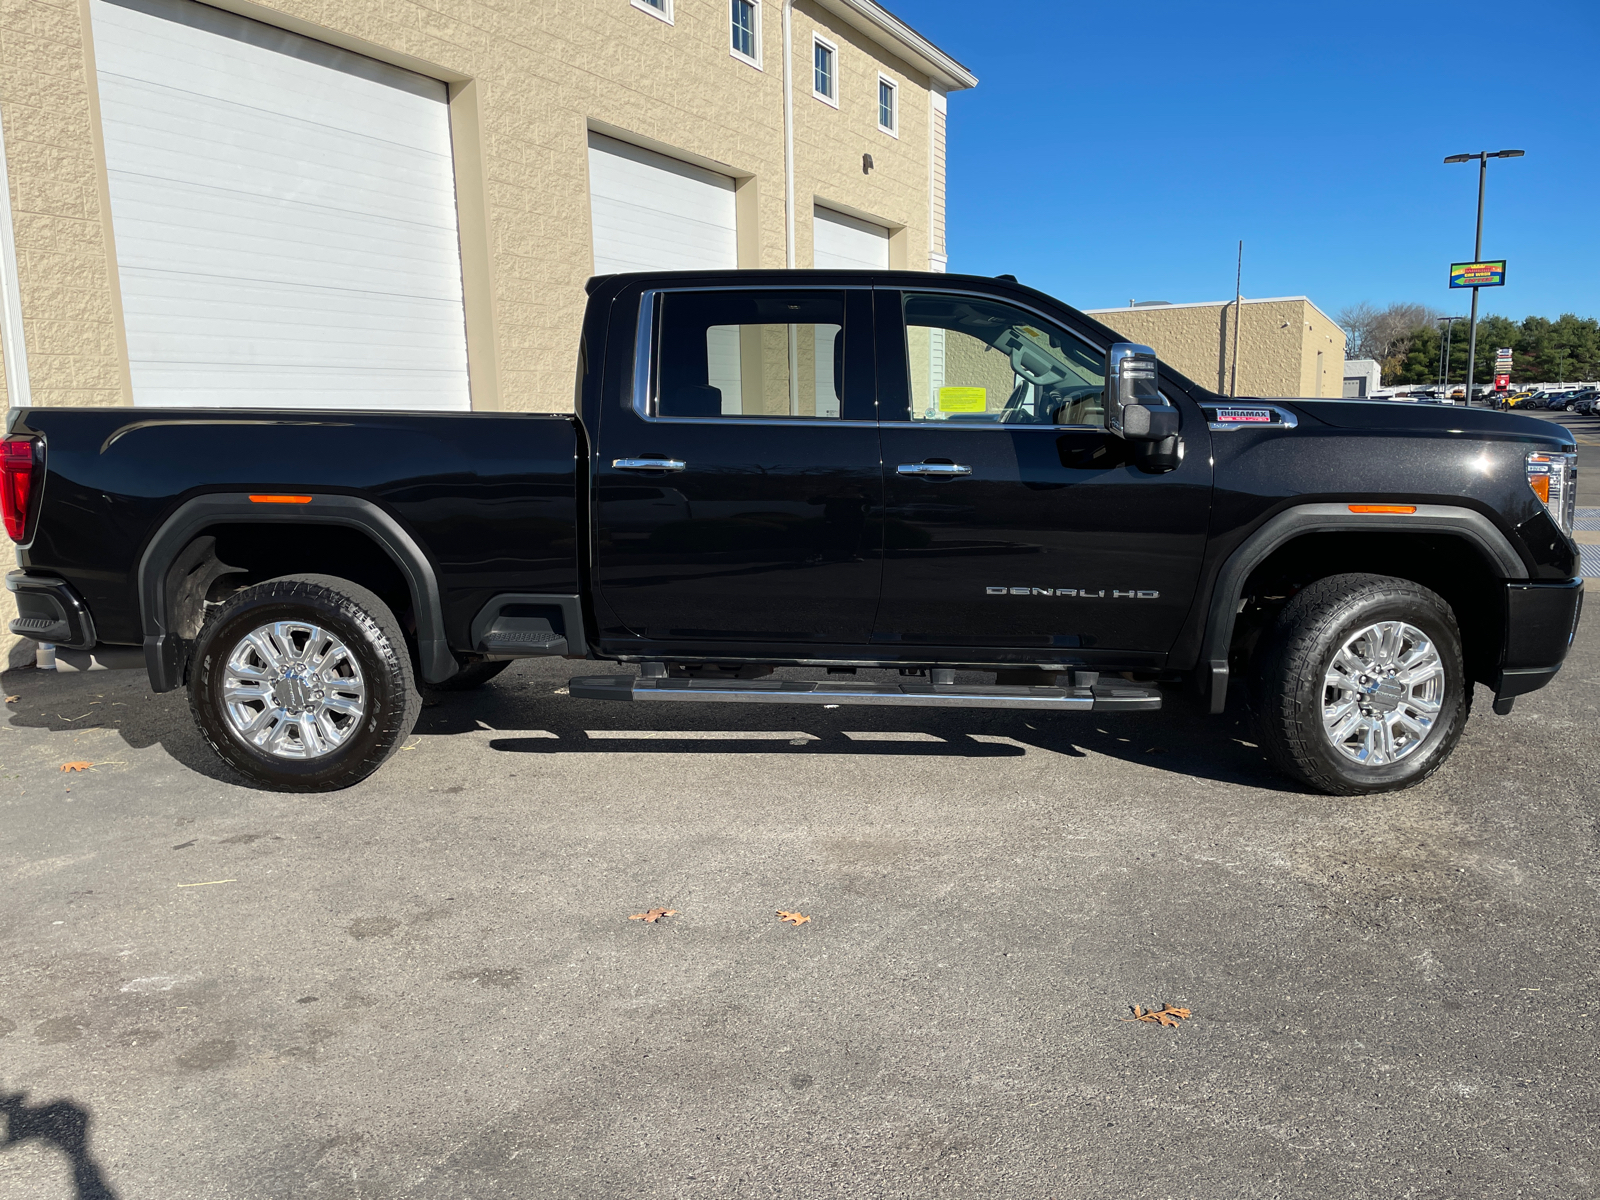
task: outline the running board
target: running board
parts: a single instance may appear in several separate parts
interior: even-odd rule
[[[886,683],[768,680],[732,681],[695,679],[649,678],[621,675],[572,678],[567,686],[571,696],[578,699],[628,701],[733,702],[827,705],[876,705],[965,708],[1040,709],[1071,711],[1153,711],[1161,708],[1161,697],[1156,685],[1123,681],[1099,682],[1090,687],[1069,688],[1032,686],[931,684],[920,682]]]

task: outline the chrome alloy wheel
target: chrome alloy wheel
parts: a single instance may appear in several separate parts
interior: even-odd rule
[[[1333,658],[1324,680],[1322,718],[1326,738],[1341,755],[1359,765],[1373,767],[1392,765],[1415,752],[1433,730],[1444,702],[1446,679],[1443,659],[1428,635],[1416,627],[1401,621],[1384,621],[1367,626],[1348,638]]]
[[[280,621],[260,626],[245,636],[231,651],[222,674],[222,698],[231,731],[244,743],[277,758],[314,759],[334,751],[359,727],[367,707],[366,688],[357,658],[339,639],[315,624],[301,621]]]

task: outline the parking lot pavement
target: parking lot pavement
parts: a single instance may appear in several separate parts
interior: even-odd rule
[[[558,694],[574,663],[519,664],[478,694],[432,702],[408,748],[368,783],[339,794],[289,797],[240,787],[205,755],[180,695],[148,696],[140,675],[6,673],[9,721],[1,730],[0,1099],[12,1140],[0,1149],[0,1193],[13,1200],[83,1197],[1003,1197],[1007,1198],[1568,1197],[1596,1194],[1595,766],[1600,638],[1591,620],[1558,682],[1495,719],[1483,691],[1458,753],[1436,778],[1398,795],[1344,801],[1292,791],[1261,764],[1238,717],[1204,718],[1178,705],[1151,717],[906,710],[611,706]],[[1122,1020],[1134,1004],[1190,1008],[1178,1029]],[[628,918],[658,905],[678,911],[656,925]]]

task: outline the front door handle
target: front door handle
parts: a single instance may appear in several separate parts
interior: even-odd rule
[[[683,460],[664,458],[619,458],[612,461],[612,468],[620,470],[644,470],[664,472],[683,472],[687,465]]]
[[[921,463],[901,464],[896,468],[898,474],[903,476],[946,477],[956,477],[970,475],[972,470],[970,466],[961,464],[937,462],[925,462]]]

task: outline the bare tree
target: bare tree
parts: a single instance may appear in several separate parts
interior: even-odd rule
[[[1347,335],[1347,357],[1376,360],[1388,370],[1393,362],[1405,356],[1417,331],[1428,328],[1442,314],[1430,306],[1414,303],[1394,303],[1380,310],[1366,301],[1341,309],[1336,319]]]

